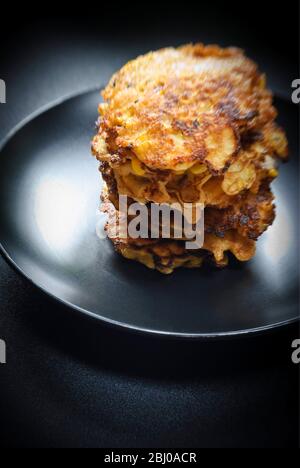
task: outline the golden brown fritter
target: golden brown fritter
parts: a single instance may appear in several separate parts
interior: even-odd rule
[[[225,233],[232,230],[236,230],[239,234],[253,240],[257,240],[263,233],[273,222],[275,218],[275,214],[274,197],[269,186],[271,181],[265,180],[257,193],[246,192],[234,198],[234,203],[224,208],[220,208],[213,206],[209,206],[204,209],[204,228],[206,234],[212,233],[223,238]],[[118,210],[118,193],[116,189],[112,190],[108,190],[107,184],[101,198],[106,202],[111,201]],[[149,205],[149,226],[151,226],[151,210]],[[129,207],[135,200],[129,198],[128,203]]]
[[[278,159],[286,160],[288,153],[288,146],[284,132],[275,122],[277,112],[272,103],[272,94],[266,87],[266,78],[259,71],[255,63],[246,57],[240,49],[197,44],[184,46],[177,49],[169,48],[150,53],[130,62],[114,75],[103,93],[104,103],[99,106],[100,115],[97,134],[92,141],[92,152],[100,162],[100,170],[107,185],[106,201],[108,198],[118,211],[118,195],[128,195],[130,202],[137,201],[147,205],[151,203],[202,203],[205,208],[205,240],[203,248],[196,252],[184,250],[184,240],[112,239],[116,249],[126,257],[138,260],[150,267],[167,273],[179,266],[197,267],[209,258],[220,266],[227,263],[226,251],[230,251],[240,260],[248,260],[255,254],[255,240],[274,222],[275,210],[270,184],[278,176],[277,165]]]
[[[100,163],[100,169],[103,176],[108,185],[110,191],[115,193],[117,198],[119,194],[125,195],[141,203],[147,204],[148,202],[163,203],[177,202],[182,203],[202,203],[206,206],[215,206],[223,209],[235,204],[241,194],[249,190],[253,193],[257,193],[261,184],[266,180],[274,179],[277,175],[274,159],[266,155],[255,158],[250,152],[243,152],[238,160],[230,166],[229,170],[222,176],[212,176],[206,169],[200,170],[187,171],[182,174],[175,174],[171,171],[155,171],[142,175],[138,175],[132,171],[132,163],[125,161],[117,166],[113,163],[105,162]]]
[[[276,158],[287,158],[287,143],[284,133],[275,123],[276,112],[273,106],[271,93],[266,89],[264,76],[258,72],[255,64],[248,59],[238,49],[220,49],[216,47],[197,45],[174,49],[167,49],[146,55],[126,65],[112,80],[102,95],[109,101],[100,106],[99,131],[92,143],[93,154],[102,162],[109,164],[118,192],[129,196],[140,202],[170,203],[175,196],[180,202],[199,202],[218,205],[223,208],[231,203],[231,197],[258,184],[263,178],[276,177]],[[161,91],[157,94],[157,79],[165,89],[172,85],[179,95],[171,107],[166,101],[170,95]],[[140,96],[132,101],[128,96],[133,92]],[[204,109],[202,103],[204,94],[209,107]],[[170,75],[170,67],[179,67],[175,74]],[[269,173],[265,168],[266,159],[269,159]],[[217,189],[218,195],[210,190],[212,186]],[[186,94],[186,86],[190,86],[190,93]],[[171,109],[166,112],[164,105]]]
[[[254,62],[245,57],[241,49],[222,49],[216,46],[205,46],[199,44],[186,46],[176,49],[169,48],[148,54],[128,63],[112,79],[102,95],[106,102],[99,106],[101,117],[100,131],[94,142],[94,150],[97,155],[116,154],[123,158],[133,154],[149,168],[165,170],[169,169],[179,171],[186,170],[197,162],[205,163],[212,174],[222,174],[236,157],[241,147],[241,139],[243,135],[259,131],[276,118],[276,112],[273,106],[271,93],[266,89],[264,76],[259,73]],[[285,156],[287,149],[278,150],[279,156]]]
[[[118,226],[119,220],[119,213],[109,201],[106,197],[101,211],[108,213],[108,222],[106,228],[108,235],[114,246],[115,250],[127,259],[134,260],[143,264],[151,269],[156,269],[165,274],[170,274],[177,268],[181,267],[190,268],[197,268],[202,266],[204,262],[212,264],[218,267],[225,267],[228,263],[228,259],[227,252],[231,252],[239,261],[246,261],[252,258],[255,253],[255,241],[244,237],[234,230],[227,231],[222,237],[217,236],[211,233],[206,234],[203,248],[198,250],[186,250],[184,241],[164,239],[143,239],[121,238],[115,235],[116,223]]]

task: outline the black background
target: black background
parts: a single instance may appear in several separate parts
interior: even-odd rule
[[[7,342],[8,364],[0,367],[0,446],[5,447],[297,447],[299,439],[299,369],[291,363],[291,341],[299,337],[298,326],[255,338],[216,343],[179,342],[139,336],[106,327],[82,317],[51,300],[20,277],[0,258],[0,337]],[[23,7],[16,4],[1,15],[0,45],[0,77],[7,82],[7,104],[0,107],[0,139],[28,114],[59,97],[105,83],[112,73],[127,60],[151,49],[193,41],[199,41],[241,46],[267,73],[270,86],[277,94],[290,98],[292,80],[298,77],[298,2],[255,2],[203,2],[196,7],[192,2],[150,2],[106,5],[87,3],[64,10],[62,4],[48,6],[47,16],[32,9],[27,1]]]

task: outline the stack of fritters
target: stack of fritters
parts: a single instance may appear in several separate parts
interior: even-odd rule
[[[130,199],[145,204],[154,203],[203,203],[205,207],[205,241],[202,249],[186,251],[184,241],[172,239],[112,239],[118,251],[128,258],[140,261],[150,267],[170,274],[177,266],[198,267],[207,259],[220,266],[228,264],[226,252],[230,251],[241,261],[249,260],[255,254],[255,241],[273,222],[275,214],[270,184],[277,175],[276,160],[287,158],[287,143],[284,132],[274,123],[277,113],[272,104],[272,95],[266,88],[265,76],[258,72],[257,66],[238,49],[197,44],[184,46],[177,49],[169,48],[140,57],[124,66],[112,79],[103,93],[105,102],[99,106],[99,130],[93,141],[93,153],[101,163],[100,168],[107,186],[104,198],[111,201],[118,211],[118,195],[127,195]],[[106,204],[113,221],[113,214]]]

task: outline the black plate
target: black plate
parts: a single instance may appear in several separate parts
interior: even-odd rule
[[[69,99],[43,111],[27,120],[7,140],[1,151],[0,194],[0,243],[4,254],[16,268],[43,290],[75,309],[110,323],[136,330],[175,336],[200,338],[233,336],[263,331],[295,321],[298,316],[298,201],[297,108],[288,102],[277,100],[281,123],[287,131],[290,142],[292,161],[281,167],[281,173],[273,188],[277,197],[277,220],[260,241],[256,257],[246,265],[232,261],[228,269],[179,270],[170,276],[164,276],[139,264],[128,261],[115,254],[108,240],[99,240],[95,229],[99,202],[100,180],[96,162],[90,155],[90,140],[95,131],[94,124],[97,117],[98,91],[93,91]]]

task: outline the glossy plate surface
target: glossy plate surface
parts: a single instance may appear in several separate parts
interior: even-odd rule
[[[298,317],[298,188],[297,107],[280,99],[276,103],[280,113],[279,122],[286,129],[290,143],[291,161],[281,167],[280,176],[273,186],[277,199],[277,217],[275,223],[259,241],[256,258],[246,264],[231,263],[229,268],[222,270],[179,270],[170,276],[164,276],[139,264],[128,261],[115,254],[108,240],[98,240],[96,229],[101,181],[96,162],[90,155],[90,141],[95,131],[94,124],[97,117],[98,91],[92,91],[62,102],[34,116],[12,134],[1,149],[0,196],[0,242],[3,254],[28,278],[46,292],[75,309],[110,323],[141,331],[184,337],[212,338],[260,332],[295,321]]]

